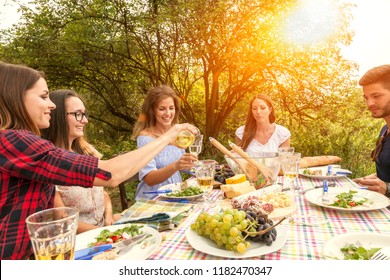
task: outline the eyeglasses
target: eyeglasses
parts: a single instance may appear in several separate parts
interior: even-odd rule
[[[372,151],[371,156],[372,161],[376,161],[383,147],[383,144],[388,136],[390,135],[389,131],[386,130],[386,131],[383,135],[379,137],[376,143],[376,148]]]
[[[77,111],[75,112],[67,112],[67,115],[71,115],[70,114],[74,115],[74,116],[76,120],[77,121],[81,122],[84,118],[84,116],[87,120],[88,116],[88,113],[87,112],[83,112]]]

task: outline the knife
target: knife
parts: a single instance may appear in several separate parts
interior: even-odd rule
[[[301,191],[300,193],[304,193],[310,190],[319,188],[323,188],[323,186],[322,185],[318,185],[316,186],[315,186],[309,189]],[[335,183],[333,182],[329,183],[328,182],[328,187],[335,187]],[[282,191],[288,191],[291,189],[289,188],[283,188]]]
[[[301,191],[300,194],[304,194],[309,191],[315,189],[319,188],[323,188],[323,185],[317,185],[319,186],[314,186],[314,188],[312,188],[304,190]],[[335,183],[328,183],[328,187],[335,187]]]
[[[92,248],[87,248],[76,251],[74,259],[77,260],[90,260],[95,256],[103,253],[109,250],[112,250],[118,254],[119,256],[127,252],[137,244],[142,241],[148,237],[148,234],[144,233],[131,238],[127,239],[115,244],[107,244],[96,246]]]
[[[155,191],[144,191],[143,194],[161,194],[170,193],[173,191],[171,190],[157,190]]]
[[[335,175],[343,175],[347,176],[352,174],[352,172],[348,170],[344,170],[342,171],[337,171],[336,170]]]

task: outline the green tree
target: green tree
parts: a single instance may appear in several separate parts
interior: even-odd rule
[[[234,139],[234,130],[245,122],[250,98],[258,92],[269,93],[275,104],[279,123],[288,127],[293,134],[292,142],[304,155],[335,154],[354,161],[359,153],[363,156],[369,153],[363,143],[374,141],[378,125],[367,116],[361,114],[363,103],[356,103],[356,65],[343,59],[340,53],[341,46],[349,44],[353,35],[349,28],[350,6],[333,3],[336,10],[340,11],[337,28],[322,41],[308,45],[293,44],[283,33],[283,24],[296,7],[296,0],[127,0],[35,0],[35,10],[23,6],[23,22],[1,33],[0,59],[8,62],[23,63],[46,72],[50,88],[54,89],[66,87],[73,88],[84,95],[91,113],[90,134],[96,143],[100,143],[107,152],[118,153],[122,147],[120,143],[126,142],[125,148],[135,144],[128,139],[138,115],[140,104],[148,87],[164,83],[171,85],[180,94],[183,110],[182,121],[190,122],[200,127],[206,137],[213,136],[223,142]],[[220,156],[215,149],[204,149],[214,157]],[[114,143],[118,148],[106,148],[102,143],[112,147]]]

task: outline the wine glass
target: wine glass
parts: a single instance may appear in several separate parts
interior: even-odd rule
[[[295,182],[295,178],[297,178],[299,173],[299,165],[301,157],[301,153],[294,153],[296,152],[289,154],[284,156],[282,163],[282,168],[284,176],[284,186],[287,186],[289,190],[290,189],[292,196],[296,196],[294,195],[300,190],[296,188]]]
[[[199,134],[195,136],[195,140],[194,141],[189,147],[189,152],[197,156],[201,153],[202,149],[203,137],[203,135]]]
[[[202,160],[204,161],[199,161],[195,168],[195,173],[197,181],[198,186],[203,190],[203,200],[204,198],[203,206],[206,210],[210,203],[210,199],[209,199],[211,192],[213,188],[214,179],[215,165],[215,161],[206,161]]]
[[[281,168],[284,173],[283,167],[283,164],[287,157],[287,156],[292,154],[293,152],[294,154],[295,148],[293,147],[279,147],[278,150],[278,154],[280,158],[281,164]],[[282,189],[284,188],[280,187],[280,191],[282,191]]]

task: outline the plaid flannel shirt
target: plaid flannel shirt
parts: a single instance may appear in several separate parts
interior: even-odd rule
[[[0,184],[1,188],[0,205],[0,259],[25,259],[33,253],[25,221],[28,216],[39,211],[53,207],[55,190],[54,185],[59,185],[92,187],[95,176],[107,180],[111,178],[111,174],[98,168],[98,159],[92,156],[82,155],[55,147],[51,142],[43,139],[29,131],[23,130],[2,130],[0,134]]]

